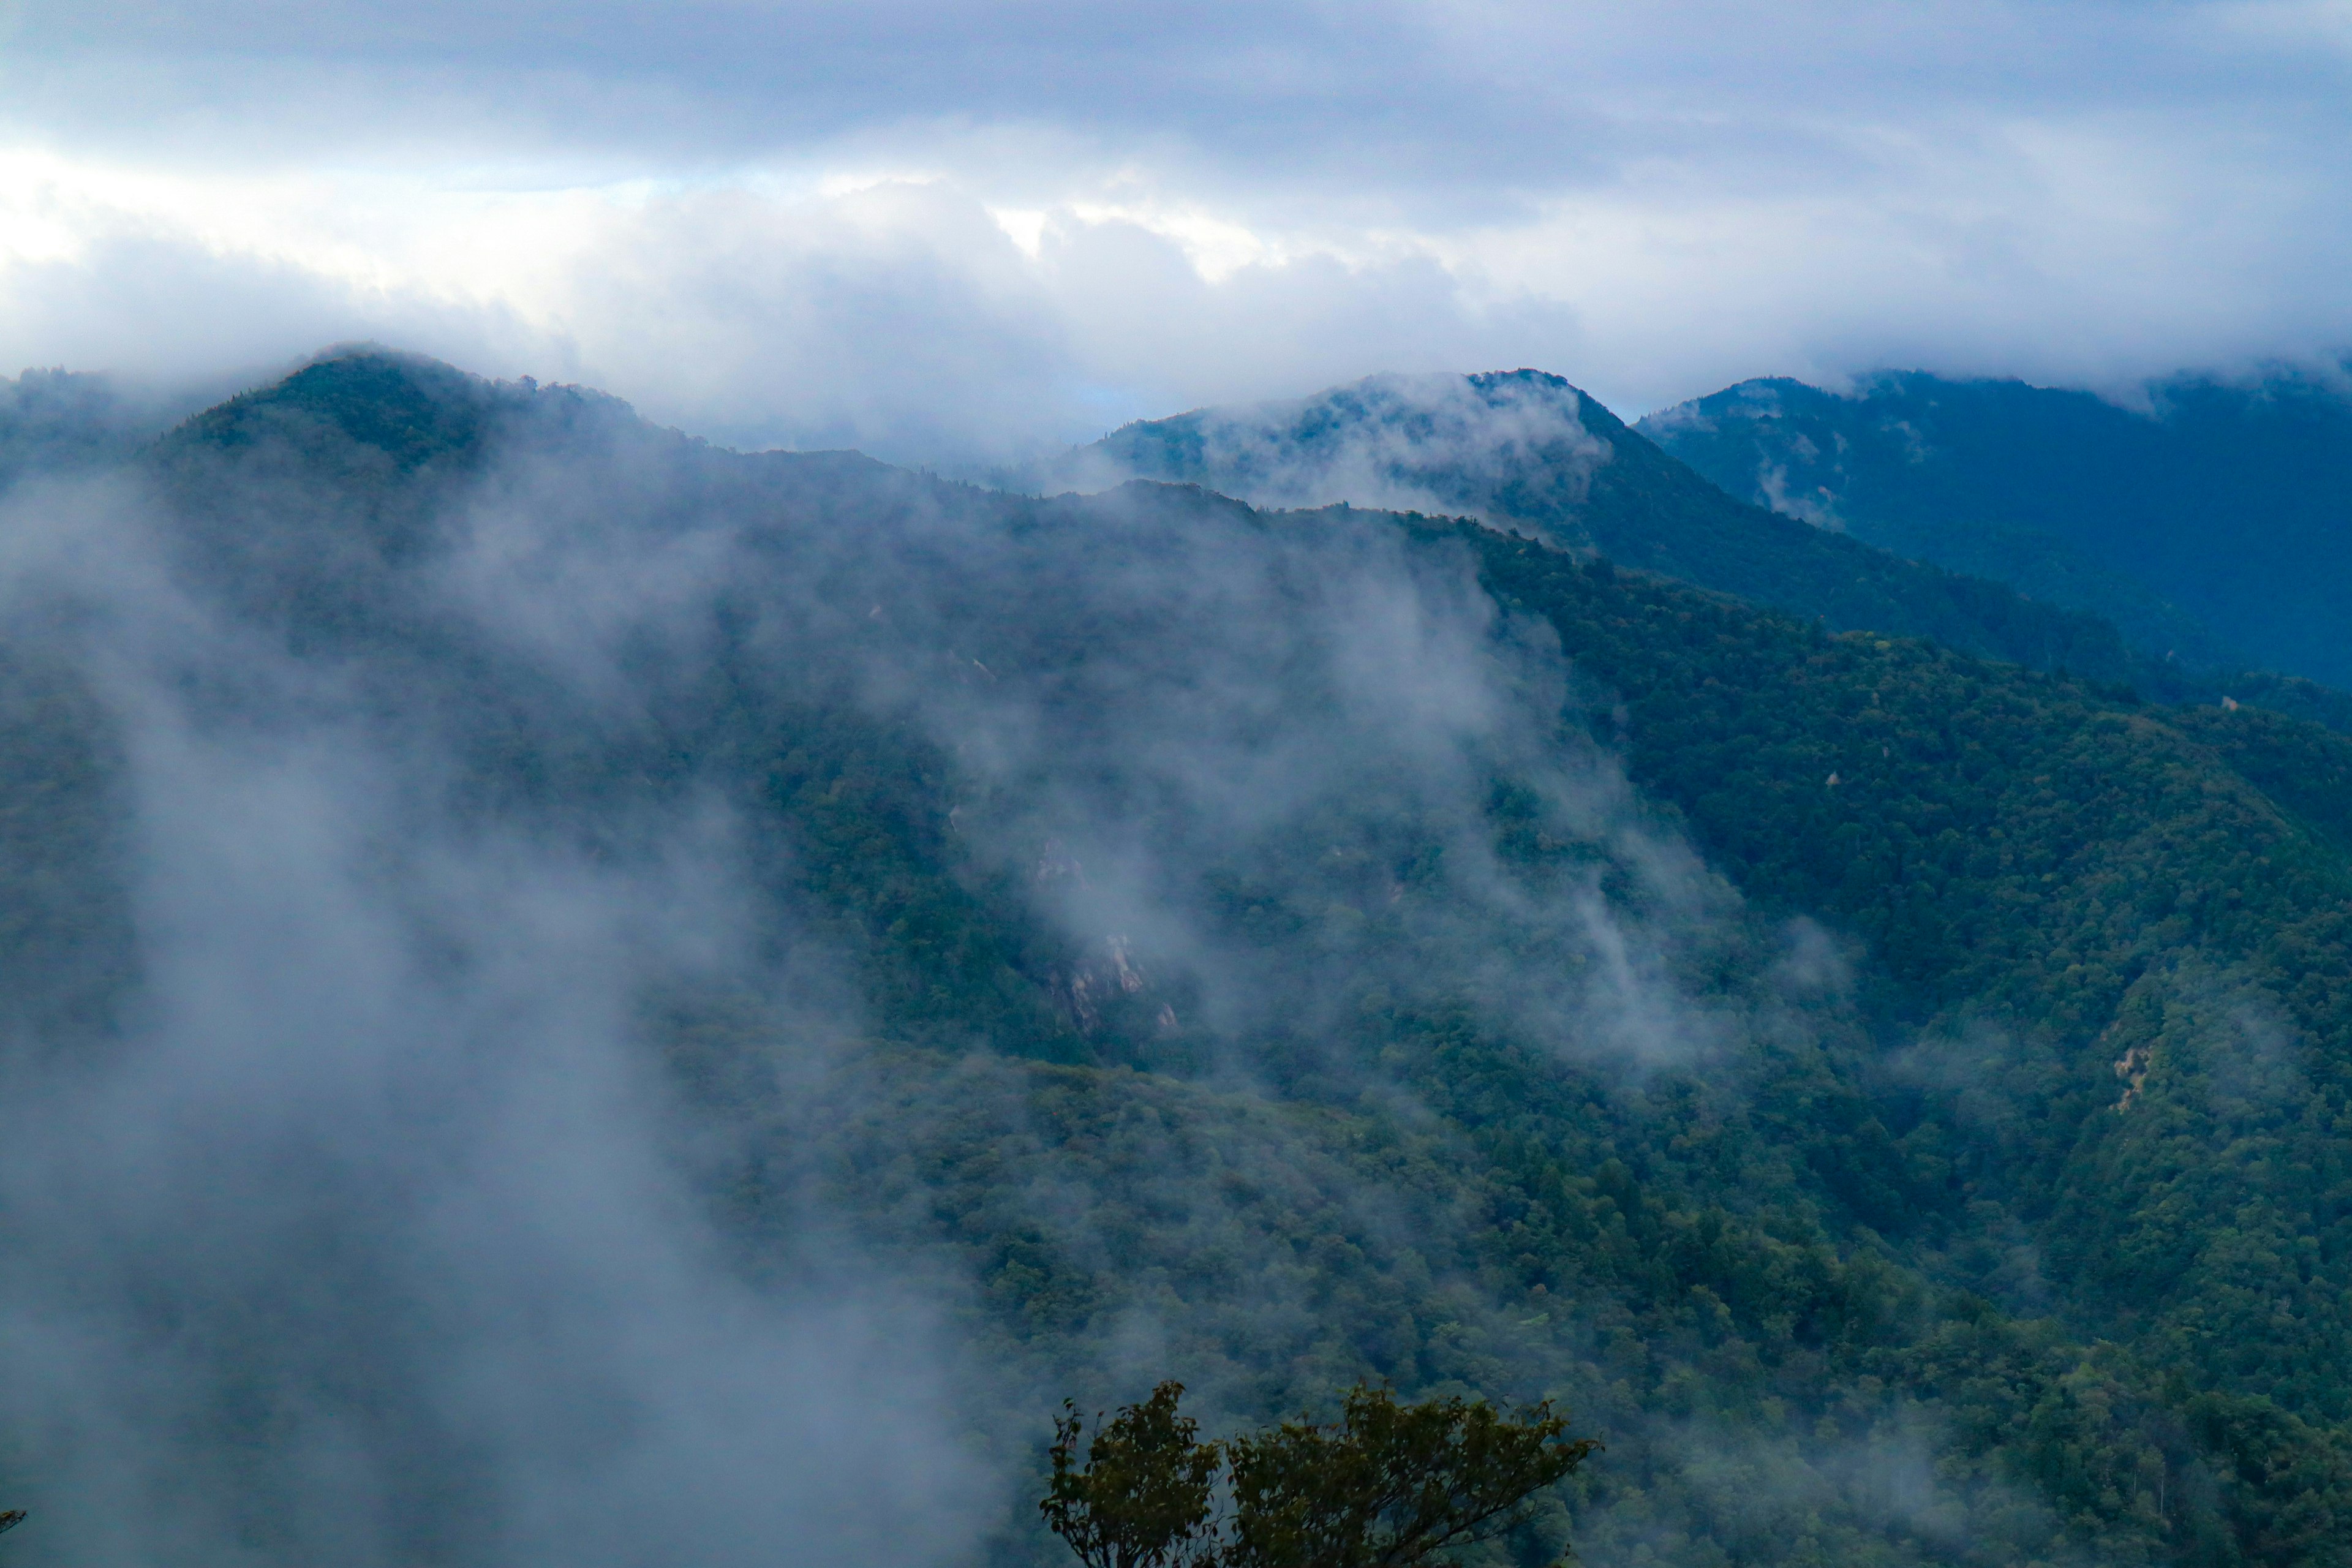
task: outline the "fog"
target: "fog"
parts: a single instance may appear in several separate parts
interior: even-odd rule
[[[1306,399],[1213,409],[1118,432],[1050,463],[1007,474],[1007,481],[1037,490],[1102,489],[1131,478],[1198,482],[1263,507],[1306,508],[1344,505],[1473,518],[1500,529],[1538,530],[1547,543],[1570,552],[1591,544],[1575,520],[1588,498],[1594,473],[1613,457],[1609,441],[1585,428],[1576,390],[1539,376],[1376,375]]]
[[[1023,1489],[1058,1397],[1125,1398],[1171,1372],[1192,1378],[1217,1423],[1295,1408],[1351,1376],[1358,1325],[1285,1239],[1304,1216],[1331,1215],[1388,1277],[1438,1294],[1485,1357],[1393,1373],[1439,1381],[1516,1363],[1508,1393],[1581,1386],[1582,1326],[1531,1331],[1478,1285],[1447,1197],[1374,1177],[1285,1101],[1428,1123],[1367,1020],[1417,1009],[1544,1053],[1631,1117],[1657,1077],[1697,1072],[1734,1109],[1758,1046],[1810,1051],[1853,1028],[1833,951],[1761,922],[1628,789],[1555,645],[1485,598],[1465,553],[1359,511],[1266,514],[1179,487],[1026,502],[842,458],[744,458],[677,442],[572,391],[485,388],[488,467],[446,486],[303,457],[301,426],[256,426],[257,445],[168,448],[123,475],[20,485],[0,523],[8,624],[18,656],[89,693],[94,725],[36,731],[41,756],[87,752],[106,823],[34,914],[121,940],[124,978],[101,1005],[27,1024],[9,1047],[0,1208],[12,1255],[0,1301],[11,1478],[39,1523],[9,1542],[27,1562],[962,1562],[1031,1541]],[[941,792],[907,806],[904,830],[951,871],[900,923],[982,900],[1020,973],[940,1015],[828,891],[901,850],[833,847],[820,817],[776,811],[798,755],[849,756],[828,797],[901,754]],[[981,1272],[989,1224],[1034,1237],[1098,1304],[1058,1338],[1013,1332]],[[1054,1129],[1055,1096],[1133,1096],[1128,1166]],[[981,1218],[946,1225],[945,1193],[989,1170]],[[1038,1057],[1160,1072],[1040,1078]]]
[[[5,1328],[12,1423],[43,1525],[20,1548],[35,1561],[465,1562],[770,1561],[784,1538],[836,1560],[934,1562],[964,1544],[977,1471],[938,1432],[947,1357],[927,1300],[871,1268],[813,1251],[798,1279],[756,1293],[737,1276],[682,1174],[668,1087],[635,1041],[638,993],[652,981],[740,969],[745,910],[724,822],[701,813],[647,822],[602,856],[530,822],[461,822],[448,804],[452,762],[428,712],[377,712],[351,672],[304,660],[170,581],[150,499],[115,488],[24,499],[10,511],[9,597],[18,626],[70,605],[69,646],[119,735],[139,981],[116,1038],[21,1042],[9,1068]]]

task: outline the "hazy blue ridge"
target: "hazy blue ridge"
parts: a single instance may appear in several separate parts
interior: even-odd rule
[[[2282,370],[2248,384],[2184,374],[2147,385],[2145,407],[2126,408],[2088,394],[2005,381],[1952,381],[1916,372],[1872,374],[1843,395],[1785,380],[1750,381],[1647,417],[1640,426],[1664,447],[1736,494],[1938,564],[1997,578],[2046,601],[2092,610],[2113,620],[2142,652],[2221,674],[2252,664],[2352,687],[2352,647],[2341,606],[2352,602],[2352,404],[2342,377]]]
[[[1729,491],[1646,437],[1559,377],[1526,371],[1469,376],[1377,377],[1294,402],[1206,410],[1128,426],[1044,469],[1005,478],[1030,490],[1097,489],[1124,476],[1199,483],[1265,505],[1358,504],[1465,514],[1535,537],[1845,628],[1929,637],[1954,648],[2106,681],[2161,701],[2254,702],[2340,729],[2352,729],[2352,697],[2306,679],[2254,670],[2190,616],[2060,543],[2015,528],[1968,530],[1969,548],[1921,549],[1914,530],[1822,527],[1801,501],[1773,492],[1747,469]],[[1667,430],[1662,416],[1643,428]]]
[[[1122,428],[1030,484],[1097,484],[1118,474],[1199,483],[1268,505],[1318,505],[1338,501],[1469,514],[1570,550],[1592,550],[1615,561],[1846,627],[1927,637],[1975,653],[2118,681],[2144,674],[2115,629],[2097,616],[2027,598],[1989,579],[1951,574],[1734,498],[1559,377],[1525,371],[1473,376],[1380,377],[1295,403],[1205,410]]]
[[[26,477],[41,473],[86,471],[122,460],[153,433],[140,411],[130,408],[112,384],[102,375],[28,369],[13,380],[0,381],[0,490]]]

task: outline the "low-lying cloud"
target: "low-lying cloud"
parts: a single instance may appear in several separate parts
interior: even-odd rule
[[[1642,8],[1265,8],[1114,18],[1081,8],[716,6],[552,22],[532,6],[396,15],[365,4],[273,13],[29,7],[18,21],[0,162],[0,362],[173,375],[278,363],[325,341],[375,337],[497,371],[604,384],[663,420],[735,443],[863,446],[896,459],[961,465],[1033,456],[1138,417],[1307,392],[1371,374],[1536,366],[1565,374],[1629,416],[1759,374],[1828,379],[1888,363],[2116,388],[2154,374],[2338,351],[2352,336],[2338,184],[2352,55],[2332,7],[2264,5],[1750,7],[1714,3]]]
[[[53,1560],[541,1563],[773,1561],[781,1549],[839,1560],[923,1563],[966,1554],[992,1490],[987,1469],[941,1434],[954,1359],[931,1294],[812,1234],[790,1277],[752,1288],[686,1177],[670,1086],[637,1040],[646,985],[743,973],[748,918],[726,818],[701,810],[656,816],[592,850],[560,827],[456,811],[446,735],[415,706],[386,719],[352,668],[301,658],[176,584],[132,491],[20,495],[7,518],[9,621],[89,679],[119,743],[123,863],[139,976],[113,1031],[11,1044],[5,1092],[16,1124],[0,1163],[11,1264],[0,1302],[12,1436],[37,1451],[10,1472],[42,1517],[28,1548]],[[818,1051],[838,1017],[807,1026],[798,1048]]]

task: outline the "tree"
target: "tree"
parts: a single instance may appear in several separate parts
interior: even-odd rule
[[[1229,1444],[1234,1506],[1230,1562],[1243,1568],[1415,1568],[1445,1549],[1493,1539],[1522,1524],[1533,1496],[1572,1472],[1599,1445],[1566,1436],[1567,1421],[1540,1403],[1520,1419],[1507,1418],[1486,1404],[1453,1397],[1402,1405],[1388,1388],[1351,1389],[1335,1426],[1294,1421]]]
[[[1050,1528],[1063,1538],[1088,1568],[1177,1568],[1212,1559],[1215,1547],[1209,1501],[1223,1456],[1219,1445],[1196,1442],[1197,1424],[1177,1411],[1183,1385],[1171,1381],[1159,1384],[1147,1402],[1125,1408],[1106,1425],[1100,1417],[1083,1468],[1072,1464],[1084,1427],[1074,1404],[1066,1401],[1052,1449],[1053,1482],[1039,1508]]]
[[[1497,1538],[1525,1522],[1534,1496],[1572,1472],[1600,1445],[1567,1436],[1567,1421],[1543,1401],[1514,1419],[1486,1404],[1453,1397],[1401,1405],[1390,1389],[1358,1386],[1347,1394],[1339,1421],[1327,1426],[1302,1419],[1220,1443],[1198,1443],[1193,1422],[1177,1414],[1181,1385],[1164,1382],[1144,1404],[1126,1408],[1098,1432],[1083,1469],[1072,1466],[1081,1428],[1075,1412],[1056,1424],[1054,1487],[1040,1506],[1049,1524],[1091,1568],[1418,1568],[1446,1550]],[[1212,1502],[1220,1471],[1226,1472],[1227,1511],[1213,1518]]]

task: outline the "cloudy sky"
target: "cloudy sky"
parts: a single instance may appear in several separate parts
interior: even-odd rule
[[[597,384],[666,422],[740,444],[842,445],[950,464],[1014,455],[1206,402],[1294,395],[1373,372],[1538,366],[1563,374],[1629,415],[1764,373],[1824,379],[1887,363],[2108,387],[2185,365],[2234,368],[2352,344],[2352,0],[2013,3],[1672,0],[1216,0],[1197,4],[568,0],[0,0],[0,366],[61,364],[163,378],[253,376],[333,341],[374,337],[488,373]]]

